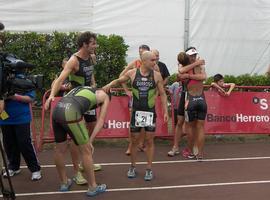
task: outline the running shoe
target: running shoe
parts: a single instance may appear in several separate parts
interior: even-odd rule
[[[12,177],[15,175],[19,174],[21,171],[20,169],[16,170],[14,170],[8,169],[9,176]],[[3,173],[4,178],[5,177],[8,177],[7,171]]]
[[[197,146],[194,146],[193,149],[193,153],[196,157],[199,153],[199,150]]]
[[[90,188],[88,189],[86,195],[92,197],[97,195],[106,191],[106,186],[105,184],[102,184],[98,185],[94,188],[90,189]]]
[[[73,177],[73,181],[78,185],[82,185],[87,184],[87,180],[85,179],[81,173],[82,172],[77,172],[77,174]]]
[[[195,157],[195,156],[188,148],[184,148],[182,151],[182,156],[185,158],[190,159],[194,159]]]
[[[145,181],[151,181],[153,178],[153,171],[150,169],[146,169],[146,172],[144,178]]]
[[[179,154],[180,154],[179,149],[173,148],[168,152],[168,156],[173,157]]]
[[[32,175],[31,180],[34,181],[40,180],[42,178],[41,171],[35,171],[37,172],[33,172]]]
[[[131,152],[130,149],[127,149],[125,153],[127,156],[130,156]]]
[[[102,166],[99,164],[94,164],[94,171],[98,171],[102,170]],[[79,165],[79,169],[82,173],[84,170],[84,169],[82,165],[82,164]]]
[[[184,148],[181,153],[183,154],[181,155],[185,158],[189,158],[188,157],[191,153],[189,149],[188,148]]]
[[[60,185],[60,190],[61,192],[65,192],[69,191],[71,186],[72,186],[72,180],[71,179],[67,179],[67,183],[64,183]]]
[[[194,157],[196,156],[192,153],[190,153],[187,157],[187,158],[192,159],[196,158]]]
[[[94,164],[94,171],[100,171],[102,168],[103,167],[99,164]]]
[[[136,176],[136,171],[135,167],[131,166],[128,171],[127,174],[128,178],[135,178]]]
[[[197,155],[196,157],[197,161],[202,162],[203,160],[203,156],[201,155]]]

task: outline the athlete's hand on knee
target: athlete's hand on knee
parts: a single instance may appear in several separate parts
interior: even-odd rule
[[[54,97],[50,97],[46,100],[45,105],[45,110],[48,110],[50,106],[51,101],[54,101]]]

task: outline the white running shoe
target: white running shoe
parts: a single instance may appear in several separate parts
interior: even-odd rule
[[[14,177],[13,176],[18,174],[22,171],[20,169],[16,170],[14,170],[8,169],[8,172],[10,177]],[[7,177],[8,175],[7,176],[7,172],[6,170],[3,174],[4,177]]]
[[[37,172],[33,172],[32,175],[31,180],[34,181],[40,180],[42,178],[41,171],[35,171]]]

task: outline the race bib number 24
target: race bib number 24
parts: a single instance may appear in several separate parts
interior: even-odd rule
[[[135,126],[138,127],[144,127],[153,126],[153,122],[154,114],[153,112],[140,111],[136,111],[135,114]]]

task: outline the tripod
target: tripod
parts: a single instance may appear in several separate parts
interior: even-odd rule
[[[3,161],[4,167],[7,173],[7,177],[9,188],[9,190],[5,188],[2,177],[2,174],[0,174],[0,187],[3,197],[4,200],[15,200],[16,198],[14,190],[12,184],[10,176],[8,170],[7,163],[4,151],[1,140],[0,141],[0,148],[1,154]]]

